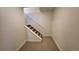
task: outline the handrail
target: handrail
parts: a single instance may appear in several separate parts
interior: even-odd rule
[[[30,20],[30,22],[34,22],[33,23],[37,25],[35,26],[42,28],[40,29],[36,29],[39,31],[43,34],[43,33],[46,34],[47,32],[47,30],[39,24],[34,20],[33,19],[29,14],[26,14],[25,17],[26,18]],[[29,24],[34,25],[32,23]]]

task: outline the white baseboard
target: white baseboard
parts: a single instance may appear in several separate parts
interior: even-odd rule
[[[59,49],[59,51],[63,51],[63,50],[55,39],[53,36],[52,40],[53,39]]]
[[[25,39],[23,43],[22,41],[22,45],[21,43],[18,48],[17,47],[16,51],[19,51],[21,48],[26,42],[26,41]]]
[[[56,44],[60,51],[63,51],[59,44],[58,44],[56,40],[54,40]]]

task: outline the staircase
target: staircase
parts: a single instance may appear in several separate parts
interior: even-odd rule
[[[38,31],[31,25],[25,25],[25,29],[26,28],[37,37],[41,40],[43,39],[43,35]]]
[[[29,40],[27,41],[41,41],[42,40],[44,36],[46,36],[47,33],[48,35],[48,31],[42,26],[33,19],[35,18],[31,18],[33,17],[29,14],[25,14],[25,25],[24,26],[27,30],[28,28],[28,37],[31,37],[27,39]],[[30,33],[29,35],[29,30],[31,34],[32,33],[33,34],[34,38],[29,36],[31,35],[32,36]]]
[[[32,16],[34,15],[26,14],[25,15],[25,24],[28,25],[32,25],[32,27],[33,27],[39,31],[43,36],[48,36],[48,34],[49,34],[47,29],[42,26],[38,21],[39,20],[34,20],[36,19]]]

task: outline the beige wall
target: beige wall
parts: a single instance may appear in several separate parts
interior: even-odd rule
[[[23,10],[20,8],[0,8],[0,50],[16,50],[20,45],[22,43],[26,40],[24,28],[24,19]]]
[[[79,50],[79,45],[78,47],[79,43],[79,8],[57,8],[54,13],[53,15],[52,24],[52,36],[62,51],[63,50]]]

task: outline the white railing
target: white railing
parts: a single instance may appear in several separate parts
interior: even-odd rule
[[[43,34],[43,36],[46,34],[48,34],[48,31],[42,26],[34,20],[33,19],[30,15],[26,14],[28,15],[25,15],[26,26],[27,25],[31,25],[36,29],[42,34]]]

